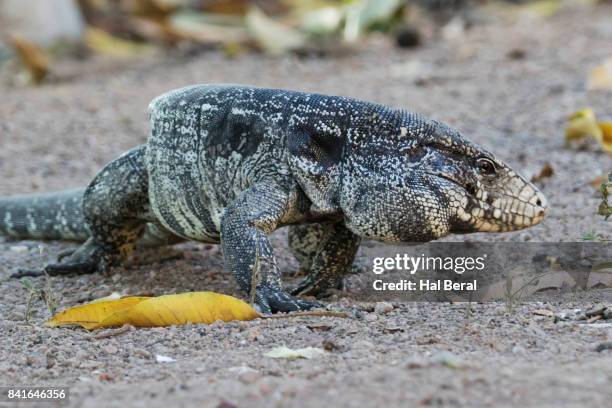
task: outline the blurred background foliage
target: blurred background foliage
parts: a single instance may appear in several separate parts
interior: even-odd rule
[[[210,49],[221,49],[230,57],[246,52],[262,52],[275,55],[291,52],[303,55],[322,55],[354,51],[362,40],[375,33],[383,33],[399,47],[415,47],[440,35],[447,37],[457,36],[472,25],[495,16],[530,15],[544,17],[552,15],[562,8],[597,4],[608,0],[328,0],[0,0],[0,62],[3,67],[14,63],[25,69],[29,83],[39,84],[53,73],[52,60],[69,56],[83,58],[96,54],[126,57],[175,50],[192,53]]]

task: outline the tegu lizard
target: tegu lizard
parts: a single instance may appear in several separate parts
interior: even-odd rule
[[[104,167],[87,188],[52,194],[0,198],[0,233],[19,238],[85,240],[77,250],[44,268],[49,275],[98,272],[119,263],[138,245],[164,245],[186,240],[221,244],[226,268],[232,271],[243,293],[250,293],[254,266],[259,256],[255,293],[257,304],[262,312],[284,312],[315,307],[320,303],[302,299],[298,295],[319,295],[331,288],[337,288],[351,267],[361,239],[400,243],[427,242],[453,233],[498,232],[517,230],[538,224],[547,212],[547,200],[537,188],[495,156],[444,124],[401,109],[345,97],[234,85],[196,85],[164,93],[150,103],[150,132],[146,143],[127,152]],[[289,247],[309,274],[291,293],[284,289],[268,236],[283,226],[289,226]]]

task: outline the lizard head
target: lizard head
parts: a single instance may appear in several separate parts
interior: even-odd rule
[[[517,230],[535,225],[542,221],[547,211],[547,203],[543,194],[532,184],[491,153],[461,136],[459,132],[443,124],[408,114],[394,126],[379,126],[377,136],[360,139],[368,141],[353,146],[347,158],[342,185],[341,205],[348,227],[356,233],[367,238],[391,242],[418,242],[439,238],[451,233],[498,232]]]
[[[450,146],[448,151],[441,147],[432,149],[431,159],[424,162],[424,175],[429,178],[441,201],[446,201],[451,212],[448,223],[450,233],[495,232],[502,232],[522,229],[541,223],[547,212],[547,201],[544,195],[532,184],[503,162],[487,151],[474,144],[459,146]]]

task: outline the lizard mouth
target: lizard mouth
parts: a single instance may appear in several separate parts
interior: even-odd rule
[[[466,192],[474,198],[477,199],[477,189],[475,184],[469,182],[464,184],[450,176],[446,174],[438,173],[434,173],[428,172],[427,174],[443,179],[457,186]]]

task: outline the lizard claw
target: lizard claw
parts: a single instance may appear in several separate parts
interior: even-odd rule
[[[16,270],[18,271],[9,275],[9,279],[20,279],[26,277],[37,277],[42,276],[46,273],[44,269],[20,269],[22,268]]]
[[[56,259],[59,264],[63,259],[72,255],[76,250],[74,249],[69,249],[58,252]]]
[[[259,286],[256,291],[256,304],[261,314],[268,314],[282,312],[288,312],[306,310],[324,307],[321,303],[314,301],[308,301],[297,298],[279,289],[272,288],[268,286]]]

